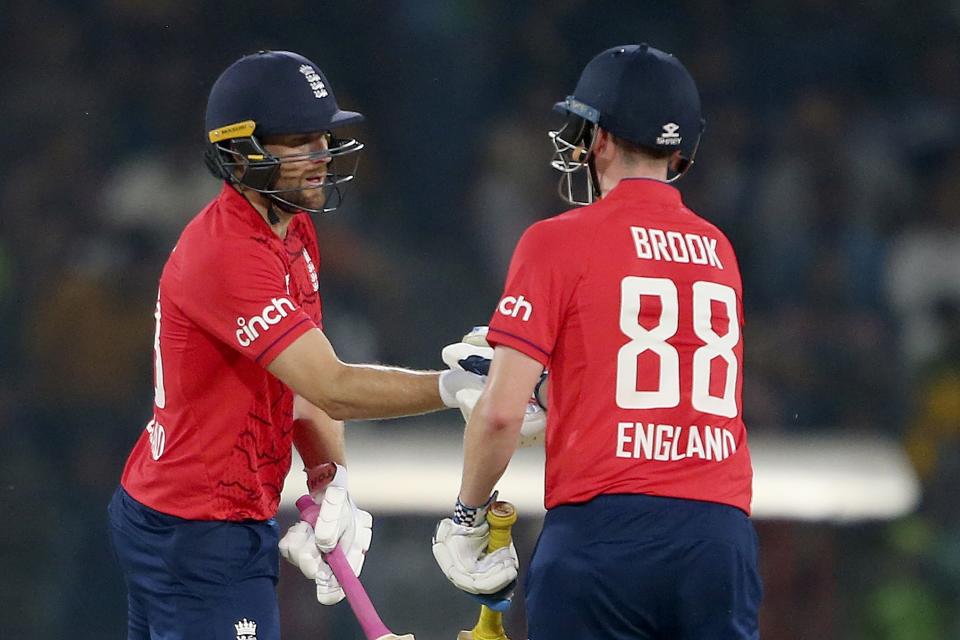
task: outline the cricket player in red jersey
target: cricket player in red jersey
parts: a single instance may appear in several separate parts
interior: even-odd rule
[[[340,542],[358,575],[371,537],[371,515],[357,508],[347,493],[342,420],[410,415],[456,406],[455,392],[483,385],[480,377],[461,371],[438,373],[341,363],[323,333],[318,274],[320,263],[316,233],[306,213],[330,212],[340,204],[342,187],[353,178],[360,142],[333,136],[334,129],[362,120],[360,113],[339,110],[328,82],[316,65],[294,52],[266,51],[242,58],[223,72],[212,88],[207,106],[208,166],[225,183],[220,194],[189,223],[167,261],[160,280],[154,344],[155,396],[153,416],[131,453],[109,510],[111,536],[129,591],[128,639],[273,640],[280,638],[276,591],[279,551],[316,583],[317,597],[324,605],[338,602],[344,593],[320,555]],[[283,481],[290,467],[292,443],[305,461],[309,491],[322,506],[316,529],[299,522],[280,541],[275,520]]]
[[[613,47],[587,64],[573,94],[555,107],[568,117],[564,126],[550,134],[557,150],[553,166],[562,172],[561,192],[571,203],[588,205],[532,225],[520,239],[486,340],[495,348],[488,383],[473,409],[466,428],[462,482],[454,516],[439,523],[433,551],[446,576],[459,588],[476,593],[476,575],[486,570],[484,512],[517,444],[525,408],[544,370],[548,368],[545,502],[548,512],[525,582],[530,640],[609,639],[718,640],[758,638],[758,612],[761,596],[755,532],[750,519],[752,469],[742,413],[742,287],[736,258],[728,239],[714,226],[687,208],[671,182],[691,166],[703,129],[699,96],[693,78],[675,57],[645,44]],[[485,589],[508,587],[513,575],[503,562],[499,583],[484,576]],[[573,187],[577,177],[585,178],[582,192]]]

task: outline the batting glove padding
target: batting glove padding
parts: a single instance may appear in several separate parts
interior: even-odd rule
[[[442,349],[441,356],[444,363],[451,369],[460,369],[481,375],[488,375],[491,361],[495,350],[488,346],[479,346],[461,342],[448,345]]]
[[[458,408],[459,406],[456,397],[457,393],[464,390],[471,389],[475,390],[479,392],[483,389],[486,379],[485,377],[460,369],[451,369],[441,373],[439,377],[439,390],[442,401],[448,408]]]
[[[447,518],[440,521],[437,527],[432,546],[433,554],[444,575],[459,589],[472,594],[491,594],[496,593],[508,587],[517,579],[519,563],[515,548],[512,543],[491,553],[486,553],[489,537],[489,525],[484,521],[479,526],[469,527],[454,523],[452,519]]]
[[[523,447],[542,445],[545,439],[545,430],[547,422],[547,413],[535,402],[531,401],[526,405],[518,446]],[[465,421],[469,422],[470,417],[481,394],[481,390],[465,389],[456,394],[457,402]]]
[[[446,365],[452,370],[460,370],[484,376],[488,375],[494,352],[486,341],[486,327],[478,326],[465,336],[462,342],[450,344],[442,349],[441,357]],[[537,400],[532,397],[526,408],[518,447],[527,447],[540,445],[544,442],[547,419],[546,411]],[[465,387],[455,392],[455,404],[445,403],[449,406],[454,406],[460,409],[465,421],[468,422],[482,391],[482,385]]]
[[[344,593],[332,570],[322,558],[322,552],[329,552],[339,543],[355,575],[359,576],[372,538],[372,515],[356,507],[346,490],[346,469],[338,465],[337,474],[329,486],[314,495],[314,499],[320,506],[320,512],[314,527],[302,521],[292,526],[280,541],[279,548],[284,558],[299,568],[306,577],[315,581],[318,601],[326,605],[335,604],[344,598]]]

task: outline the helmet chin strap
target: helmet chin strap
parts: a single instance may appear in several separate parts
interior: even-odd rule
[[[591,156],[588,160],[589,183],[590,191],[588,195],[590,202],[595,202],[603,197],[600,187],[600,182],[595,165],[594,158]]]
[[[281,198],[275,194],[268,195],[269,201],[267,213],[268,221],[271,225],[277,224],[280,220],[276,212],[275,208],[289,214],[295,214],[303,210],[298,207]]]
[[[274,208],[276,202],[271,198],[267,208],[267,218],[268,222],[271,226],[278,224],[280,220]]]
[[[597,131],[600,127],[596,124],[593,124],[593,130],[591,136],[590,147],[586,150],[587,160],[587,165],[589,178],[588,185],[589,190],[588,194],[588,199],[591,203],[601,199],[603,195],[600,188],[600,183],[595,164],[595,157],[594,148],[598,139]]]

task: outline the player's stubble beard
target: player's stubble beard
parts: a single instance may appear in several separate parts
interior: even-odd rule
[[[324,170],[323,174],[324,180],[315,186],[308,181],[308,176],[317,175],[319,171],[311,170],[300,173],[296,178],[290,177],[281,177],[274,188],[281,192],[276,195],[292,204],[297,211],[303,208],[319,209],[323,207],[327,196],[325,187],[327,174]],[[290,214],[295,211],[288,211],[289,205],[283,205],[282,209]]]

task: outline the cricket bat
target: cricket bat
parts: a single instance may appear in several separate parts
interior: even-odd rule
[[[511,529],[517,518],[517,513],[515,508],[510,502],[498,501],[492,504],[487,515],[487,521],[490,527],[490,535],[487,549],[488,553],[511,544]],[[473,629],[461,631],[457,636],[457,640],[509,640],[502,625],[502,612],[494,610],[482,604],[478,621]]]
[[[344,591],[347,600],[367,640],[416,640],[413,634],[397,635],[390,631],[382,621],[358,577],[353,572],[341,547],[337,545],[331,552],[323,554],[324,559],[329,565]],[[303,495],[295,502],[303,520],[314,527],[320,508],[309,495]]]

